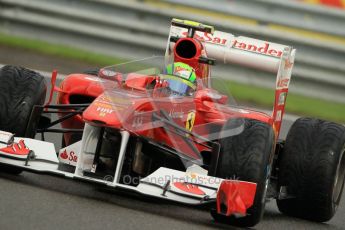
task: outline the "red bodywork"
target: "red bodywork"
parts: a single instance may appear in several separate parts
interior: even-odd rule
[[[86,97],[97,99],[84,113],[83,117],[77,116],[61,123],[64,128],[82,128],[85,121],[90,122],[97,121],[97,125],[107,126],[119,129],[125,128],[137,135],[144,135],[173,147],[176,148],[175,144],[171,143],[171,138],[165,134],[164,129],[159,129],[138,131],[129,125],[135,119],[131,114],[123,115],[125,112],[133,113],[133,111],[140,112],[147,112],[156,110],[157,108],[169,111],[183,111],[183,117],[173,118],[174,122],[183,127],[186,127],[187,116],[190,111],[195,111],[195,119],[192,131],[200,135],[205,136],[209,133],[209,129],[215,126],[221,127],[228,119],[238,117],[254,119],[270,124],[278,134],[279,128],[281,122],[275,122],[272,117],[264,113],[255,111],[228,107],[225,95],[220,99],[215,99],[209,96],[214,90],[207,88],[198,88],[193,98],[188,97],[182,98],[165,98],[159,99],[155,98],[153,103],[152,95],[148,93],[147,86],[155,80],[152,76],[129,74],[124,81],[120,73],[110,79],[86,74],[73,74],[66,77],[61,84],[58,99],[58,104],[70,104],[73,96],[80,95]],[[179,53],[178,48],[174,49],[174,61],[186,63],[195,69],[197,76],[207,87],[210,73],[210,65],[199,62],[199,58],[205,55],[203,44],[198,40],[191,38],[184,38],[177,42],[175,48],[181,45],[193,45],[195,49],[192,56],[184,57]],[[115,102],[120,100],[121,95],[112,95],[110,100],[108,95],[103,95],[105,90],[105,86],[113,91],[126,91],[127,100],[131,103]],[[131,99],[131,92],[139,92],[143,93],[147,92],[147,96],[138,98],[134,95]],[[65,142],[67,146],[70,142],[70,134],[65,134]],[[115,112],[119,113],[126,118],[126,121],[117,117]],[[203,147],[199,146],[200,151],[204,150]],[[122,127],[125,121],[127,127]]]
[[[193,138],[187,134],[183,137],[167,132],[165,125],[153,120],[154,115],[163,117],[162,111],[166,111],[175,124],[205,138],[214,130],[220,130],[227,121],[232,118],[246,118],[259,120],[272,126],[277,138],[280,131],[281,119],[276,119],[278,109],[280,113],[284,112],[285,103],[278,102],[280,96],[285,89],[276,91],[276,102],[273,117],[261,112],[228,106],[227,97],[209,88],[210,65],[200,62],[200,57],[207,57],[202,42],[193,38],[178,39],[173,52],[174,56],[174,62],[183,62],[194,68],[198,79],[203,83],[203,88],[198,85],[194,96],[178,98],[170,97],[157,97],[149,91],[147,86],[155,82],[155,76],[149,75],[127,74],[124,80],[120,72],[111,77],[102,78],[102,74],[98,76],[83,74],[73,74],[66,77],[59,88],[58,104],[72,104],[72,97],[79,96],[95,99],[92,103],[84,112],[82,116],[78,115],[61,123],[64,128],[78,129],[83,127],[85,122],[95,126],[109,127],[118,130],[125,129],[133,135],[147,138],[168,146],[192,159],[202,160],[201,152],[205,151],[212,152],[206,145],[194,144],[198,151],[197,153],[183,138]],[[219,189],[217,200],[217,211],[225,215],[238,214],[245,215],[247,208],[251,206],[255,197],[256,185],[252,183],[224,181]],[[195,48],[192,54],[186,56],[175,47],[190,45]],[[178,183],[181,188],[194,191],[194,193],[200,192],[197,188]],[[70,134],[64,134],[65,142],[67,146],[73,141]],[[221,209],[221,204],[227,207],[225,211]],[[220,97],[211,97],[216,93]]]
[[[212,129],[221,129],[225,122],[232,118],[245,118],[256,119],[264,122],[273,125],[273,121],[271,117],[263,113],[254,111],[228,107],[226,95],[216,99],[210,97],[214,91],[208,88],[199,89],[193,97],[172,98],[170,97],[152,97],[144,86],[155,80],[150,76],[142,76],[139,78],[135,78],[135,85],[131,78],[120,84],[117,80],[100,79],[94,76],[79,74],[75,74],[67,77],[61,85],[61,91],[59,94],[59,103],[64,104],[69,104],[71,95],[85,95],[96,98],[92,104],[85,110],[82,117],[79,115],[61,123],[64,128],[82,128],[85,122],[94,124],[92,125],[110,127],[116,129],[125,129],[129,131],[134,135],[143,136],[165,144],[181,152],[186,153],[191,157],[195,159],[202,158],[192,151],[180,136],[166,133],[163,126],[152,122],[152,113],[155,112],[159,114],[161,109],[167,111],[171,116],[173,121],[178,125],[182,127],[186,127],[188,120],[188,114],[195,112],[195,118],[191,131],[199,135],[207,138]],[[110,86],[117,89],[110,92],[104,92],[104,85]],[[197,145],[199,152],[210,150],[201,145]],[[68,146],[70,135],[65,133],[65,141]],[[138,127],[138,118],[140,121],[140,127]],[[129,88],[131,93],[128,94]]]

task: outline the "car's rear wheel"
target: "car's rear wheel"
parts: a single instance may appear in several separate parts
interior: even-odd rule
[[[339,204],[344,186],[345,170],[345,127],[338,124],[317,119],[307,118],[300,118],[292,126],[287,137],[284,149],[279,158],[279,176],[278,180],[279,186],[285,186],[287,191],[288,199],[277,200],[277,204],[280,211],[288,215],[319,222],[324,222],[330,220],[334,215]]]
[[[273,130],[271,126],[265,123],[256,120],[246,119],[236,119],[234,120],[229,120],[225,125],[222,132],[227,132],[235,127],[237,127],[242,123],[244,129],[240,134],[223,138],[220,142],[221,147],[219,163],[216,176],[221,178],[234,179],[257,183],[257,189],[253,206],[248,209],[246,216],[237,218],[233,216],[228,217],[217,213],[214,209],[211,213],[215,220],[221,222],[243,227],[250,227],[256,225],[261,219],[264,212],[266,192],[268,185],[271,167],[275,139]]]
[[[20,67],[12,66],[8,65],[1,68],[0,71],[0,130],[1,130],[13,133],[17,136],[34,138],[36,132],[35,127],[37,127],[37,122],[28,128],[28,124],[32,109],[36,105],[41,105],[44,103],[46,94],[46,84],[43,76],[33,71]],[[3,165],[4,166],[0,166],[0,170],[8,173],[19,174],[22,170],[15,168],[8,167]]]

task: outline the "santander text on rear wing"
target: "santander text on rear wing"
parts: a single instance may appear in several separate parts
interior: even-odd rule
[[[282,54],[286,53],[291,63],[293,63],[296,50],[291,47],[284,45],[261,40],[240,36],[236,37],[235,35],[221,31],[211,30],[204,31],[202,27],[199,31],[197,28],[193,37],[204,42],[204,43],[208,58],[215,58],[218,62],[222,62],[226,64],[236,63],[242,65],[272,72],[277,72],[280,66],[280,62],[284,55]],[[179,24],[172,23],[169,36],[168,49],[173,45],[170,41],[170,37],[178,37],[182,38],[187,36],[189,30]],[[185,24],[189,21],[183,20]],[[173,19],[173,21],[177,19]],[[203,24],[199,24],[204,26]]]

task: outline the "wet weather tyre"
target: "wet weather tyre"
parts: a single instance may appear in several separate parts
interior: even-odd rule
[[[318,222],[324,222],[330,220],[334,215],[339,204],[344,185],[345,169],[345,127],[338,124],[317,119],[307,118],[300,118],[294,123],[289,132],[286,141],[284,149],[279,158],[279,169],[278,186],[286,186],[287,195],[289,199],[285,199],[277,200],[277,204],[280,211],[288,215]]]
[[[41,105],[44,103],[46,94],[46,84],[43,76],[33,71],[20,67],[7,65],[0,69],[0,130],[1,130],[13,133],[17,136],[34,138],[35,134],[35,129],[29,128],[28,125],[29,119],[34,105]],[[14,174],[18,174],[22,171],[19,169],[0,166],[0,170]],[[37,127],[37,124],[33,125]]]
[[[224,130],[231,130],[233,126],[239,127],[242,122],[243,131],[240,134],[223,138],[220,141],[221,146],[219,163],[218,164],[216,176],[218,177],[232,179],[230,178],[257,183],[257,189],[253,206],[247,210],[247,215],[244,217],[237,218],[233,216],[228,217],[217,213],[215,209],[211,210],[211,214],[216,221],[242,227],[251,227],[257,224],[262,218],[264,211],[267,188],[270,174],[274,147],[274,132],[271,126],[265,123],[256,120],[246,119],[232,119],[227,122],[223,128],[222,132],[224,133]]]

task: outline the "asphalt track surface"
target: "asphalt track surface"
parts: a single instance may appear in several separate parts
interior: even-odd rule
[[[123,192],[113,192],[94,185],[46,175],[39,175],[25,172],[18,176],[0,173],[0,230],[14,230],[21,229],[26,230],[37,229],[85,229],[138,229],[142,230],[151,229],[237,229],[233,227],[214,223],[206,208],[196,208],[130,194]],[[263,221],[254,228],[259,229],[345,229],[345,210],[344,199],[342,199],[338,212],[329,223],[315,223],[286,216],[278,212],[274,200],[267,204]],[[51,135],[47,138],[58,145],[62,139],[56,135]],[[283,136],[285,135],[292,122],[287,120],[283,127]]]

